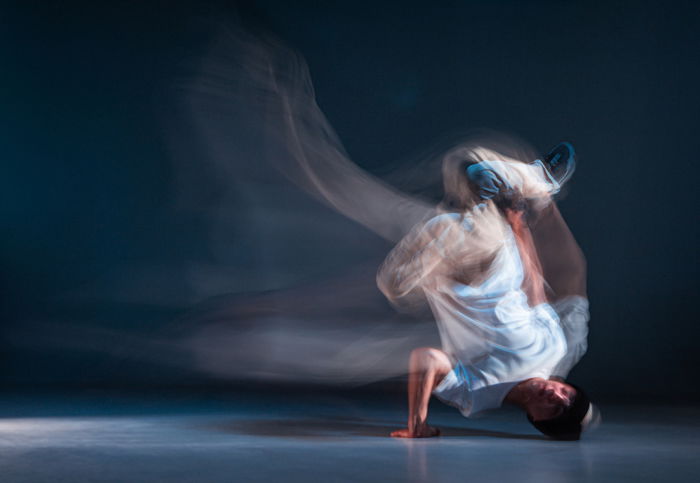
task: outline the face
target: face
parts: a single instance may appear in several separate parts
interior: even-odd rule
[[[536,378],[528,381],[528,388],[529,398],[527,406],[527,411],[534,421],[546,420],[555,418],[561,414],[567,406],[571,404],[576,394],[576,390],[571,385],[556,381]]]

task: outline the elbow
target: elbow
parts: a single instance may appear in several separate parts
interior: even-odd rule
[[[380,271],[377,275],[376,280],[377,286],[388,300],[393,301],[399,298],[403,295],[400,290],[397,282],[394,277],[390,277],[385,274]]]
[[[377,274],[376,279],[377,286],[387,299],[393,303],[409,294],[413,288],[409,283],[401,280],[397,272],[395,271],[386,270],[384,266],[381,266]]]

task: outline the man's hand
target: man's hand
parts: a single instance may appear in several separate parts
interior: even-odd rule
[[[412,431],[409,429],[403,429],[392,432],[390,436],[397,438],[421,438],[436,437],[440,435],[440,429],[426,425],[416,428]]]

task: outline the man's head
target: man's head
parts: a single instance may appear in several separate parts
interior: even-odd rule
[[[527,392],[529,396],[525,405],[529,421],[542,433],[554,439],[563,440],[578,440],[585,429],[598,418],[597,411],[583,390],[573,385],[564,382],[535,378],[527,381]]]
[[[525,386],[527,396],[526,403],[526,410],[530,419],[534,421],[538,421],[552,419],[557,417],[563,413],[566,407],[568,407],[577,395],[576,389],[572,386],[563,382],[538,378],[534,378],[526,381]]]

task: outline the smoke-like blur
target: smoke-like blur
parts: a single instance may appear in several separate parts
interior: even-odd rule
[[[562,312],[582,314],[576,321],[577,352],[560,372],[564,376],[585,350],[587,307],[585,300],[585,265],[580,251],[551,198],[561,187],[553,185],[542,166],[531,164],[538,154],[523,141],[497,133],[473,133],[447,149],[443,148],[383,176],[375,177],[350,160],[335,132],[317,104],[307,66],[299,54],[275,39],[235,29],[224,32],[202,63],[197,79],[184,90],[201,151],[196,158],[180,159],[180,201],[189,210],[202,210],[209,222],[213,260],[206,270],[199,266],[197,293],[202,297],[239,291],[247,294],[220,298],[214,303],[189,315],[196,332],[190,341],[201,369],[221,377],[362,383],[404,374],[409,350],[422,345],[437,345],[437,335],[418,281],[439,265],[443,273],[471,283],[488,275],[489,263],[502,243],[507,224],[493,203],[482,205],[464,176],[467,164],[486,165],[530,201],[530,221],[550,301],[579,297],[584,306],[576,312],[567,301]],[[374,273],[391,246],[382,241],[398,242],[407,236],[403,243],[431,246],[439,237],[441,250],[425,254],[406,278],[416,281],[414,296],[394,300],[381,276],[378,283],[390,300],[414,316],[396,315],[382,298],[374,283]],[[443,227],[436,234],[432,216],[452,212],[474,216],[471,237],[465,241],[460,230]],[[240,230],[255,236],[255,261],[241,258],[235,239]],[[483,334],[475,333],[460,344],[471,347],[476,359],[484,354]],[[226,272],[238,275],[244,266],[248,273],[246,288],[227,286]],[[295,265],[296,260],[310,261],[308,246],[314,247],[313,267]],[[413,257],[398,246],[388,258]]]
[[[62,302],[72,308],[60,325],[34,319],[12,333],[13,345],[70,352],[83,358],[108,356],[125,364],[122,375],[142,363],[225,379],[362,384],[405,374],[409,351],[420,346],[440,346],[440,334],[421,288],[399,299],[385,297],[382,278],[377,286],[377,271],[391,250],[390,259],[407,255],[393,246],[405,239],[430,241],[429,220],[448,213],[471,213],[479,218],[468,245],[458,236],[446,240],[452,251],[432,257],[446,272],[456,258],[465,281],[482,278],[507,225],[492,205],[477,213],[478,196],[465,180],[467,164],[487,165],[529,198],[528,220],[549,299],[562,307],[556,311],[579,324],[568,339],[581,339],[562,373],[585,351],[586,307],[570,300],[585,300],[585,264],[579,248],[549,195],[553,190],[540,168],[529,164],[540,156],[534,148],[513,136],[484,130],[467,132],[407,159],[387,160],[381,176],[363,169],[350,158],[316,100],[307,65],[300,54],[275,38],[231,25],[219,31],[204,57],[188,64],[187,73],[173,88],[176,109],[162,121],[170,155],[170,202],[156,223],[171,248],[158,257],[135,258],[115,265],[96,279],[62,295]],[[479,358],[486,347],[481,333],[460,342]],[[95,325],[91,312],[98,307],[114,319],[112,325]],[[419,279],[428,265],[419,267],[410,276]]]

